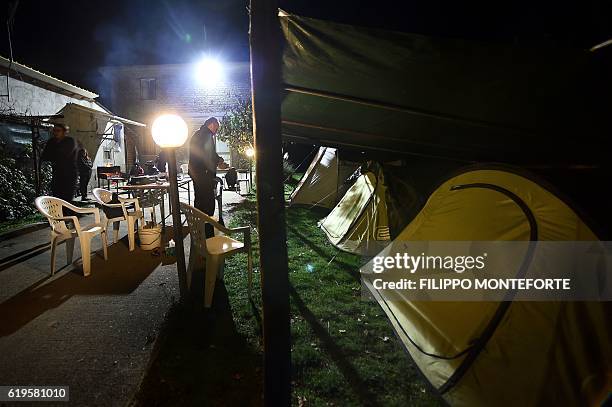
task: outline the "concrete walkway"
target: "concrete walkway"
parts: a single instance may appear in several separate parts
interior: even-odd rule
[[[119,406],[127,405],[138,389],[151,359],[157,336],[168,310],[178,297],[178,281],[175,263],[169,263],[174,258],[156,257],[138,248],[133,252],[128,251],[125,225],[123,221],[120,233],[122,240],[110,246],[108,260],[104,261],[101,255],[92,257],[92,273],[88,278],[83,277],[78,263],[66,266],[65,245],[58,247],[57,268],[63,267],[51,278],[50,273],[49,229],[45,229],[0,242],[0,385],[70,385],[70,402],[60,405]],[[224,207],[228,207],[243,199],[235,193],[225,191],[224,196]],[[100,238],[93,241],[95,250],[101,251]],[[80,259],[79,245],[77,241],[74,258]],[[185,248],[188,255],[189,237],[185,241]]]

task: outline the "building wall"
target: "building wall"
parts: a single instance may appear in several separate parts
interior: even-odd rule
[[[0,113],[20,115],[50,115],[58,113],[67,103],[73,103],[88,107],[95,110],[104,111],[95,101],[68,96],[64,94],[59,93],[10,77],[9,80],[9,88],[10,100],[6,97],[0,97]],[[0,81],[0,94],[6,94],[6,77],[4,75]]]
[[[104,109],[93,100],[79,98],[56,92],[16,78],[9,77],[9,92],[10,98],[0,96],[0,113],[21,116],[53,115],[58,113],[69,103],[77,104],[98,111],[106,113]],[[89,184],[90,188],[97,187],[96,166],[119,165],[123,171],[127,171],[124,137],[117,143],[112,141],[112,137],[100,135],[103,139],[97,151],[88,151],[93,161],[93,169]],[[75,128],[71,128],[72,136],[78,139],[84,130],[99,131],[88,128],[93,124],[86,121]],[[0,94],[6,95],[6,77],[1,77],[0,82]],[[106,120],[99,124],[100,129],[108,129],[110,125]],[[20,140],[30,142],[29,134],[23,133]],[[12,134],[1,134],[3,139],[17,138]],[[105,158],[104,150],[110,150],[110,160]],[[71,117],[70,121],[75,122],[75,118]]]
[[[197,78],[195,65],[189,64],[114,67],[102,68],[102,73],[109,84],[111,109],[117,114],[147,124],[147,128],[141,130],[140,137],[134,137],[141,161],[152,160],[158,151],[151,137],[151,124],[159,114],[171,112],[181,115],[188,124],[190,136],[200,127],[207,118],[214,116],[221,119],[236,101],[250,98],[250,86],[249,65],[243,62],[224,65],[224,80],[212,86],[203,86]],[[154,79],[156,83],[155,88],[155,97],[150,100],[144,100],[141,88],[141,79]],[[225,143],[218,142],[217,150],[228,162],[231,154]],[[177,159],[182,163],[186,163],[188,158],[188,150],[186,146],[179,151]],[[130,137],[127,137],[128,150],[134,147],[130,145]]]

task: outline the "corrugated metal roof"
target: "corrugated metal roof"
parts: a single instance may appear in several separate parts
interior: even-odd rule
[[[145,124],[118,116],[115,115],[110,112],[106,113],[107,112],[97,110],[84,106],[74,103],[67,103],[65,107],[62,109],[62,113],[66,108],[73,108],[79,110],[96,115],[107,117],[111,121],[119,122],[136,126],[141,127],[146,127],[146,124]]]
[[[68,93],[80,96],[84,98],[93,100],[99,96],[98,94],[92,92],[43,73],[37,70],[22,64],[15,61],[11,63],[9,59],[0,56],[0,67],[14,71],[35,81],[44,83]]]

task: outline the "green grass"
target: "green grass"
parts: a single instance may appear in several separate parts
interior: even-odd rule
[[[18,228],[31,224],[45,221],[46,220],[40,213],[35,213],[19,219],[2,222],[0,224],[0,234],[5,233]]]
[[[335,250],[317,227],[317,221],[324,215],[309,209],[289,208],[286,213],[290,279],[293,386],[293,405],[322,406],[382,405],[386,406],[439,405],[441,400],[431,393],[394,334],[388,320],[375,302],[362,299],[358,271],[362,258]],[[141,405],[260,405],[262,376],[261,300],[258,273],[254,281],[254,293],[250,302],[246,291],[245,257],[240,255],[226,261],[224,284],[217,285],[213,310],[209,313],[176,309],[171,313],[159,354],[149,373],[139,399]],[[255,204],[252,197],[231,210],[231,226],[250,224],[255,229]],[[258,263],[257,231],[253,232],[256,268]]]

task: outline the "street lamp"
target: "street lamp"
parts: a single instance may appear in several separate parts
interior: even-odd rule
[[[196,71],[196,78],[200,85],[204,86],[206,88],[213,88],[219,85],[224,80],[223,67],[220,61],[214,58],[210,57],[205,57],[197,63],[195,67]]]
[[[169,175],[170,189],[169,189],[174,232],[175,250],[177,261],[177,269],[181,300],[185,299],[188,293],[182,229],[177,176],[177,170],[175,150],[186,142],[188,135],[188,131],[187,124],[180,116],[172,114],[165,114],[156,118],[152,126],[152,135],[156,144],[167,152]]]

